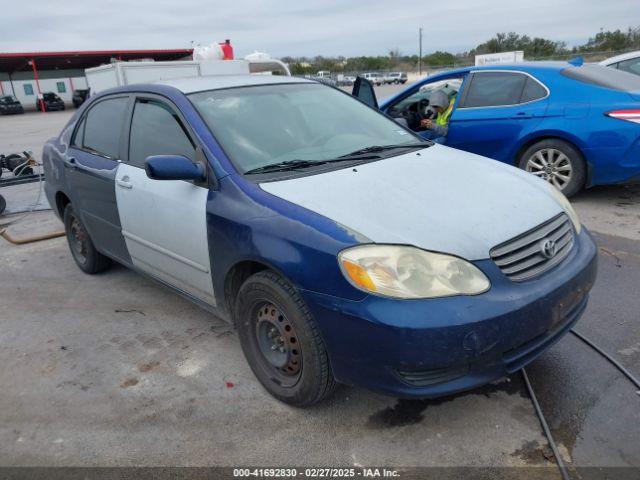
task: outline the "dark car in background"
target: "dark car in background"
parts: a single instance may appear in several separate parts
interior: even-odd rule
[[[73,91],[72,97],[72,101],[75,108],[79,108],[89,96],[90,90],[88,89],[77,89]]]
[[[17,98],[11,95],[0,96],[0,114],[4,115],[9,114],[21,114],[25,112],[21,104],[17,99]]]
[[[40,111],[52,111],[65,110],[65,105],[62,99],[56,94],[52,92],[47,92],[43,94],[42,103],[39,98],[36,101],[36,109]]]

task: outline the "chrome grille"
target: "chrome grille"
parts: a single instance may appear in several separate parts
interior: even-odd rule
[[[491,258],[506,276],[514,281],[524,281],[540,275],[559,263],[567,256],[574,244],[574,230],[570,220],[564,213],[519,236],[493,248],[490,252]],[[555,244],[555,253],[551,255],[548,247],[546,254],[543,245],[549,240]]]

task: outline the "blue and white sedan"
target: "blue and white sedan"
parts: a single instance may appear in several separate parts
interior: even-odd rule
[[[522,368],[569,331],[584,311],[596,273],[596,247],[567,201],[552,185],[513,167],[426,141],[384,115],[339,90],[304,79],[257,76],[223,76],[186,79],[114,89],[92,97],[79,110],[59,136],[47,142],[43,154],[47,196],[65,226],[72,256],[84,273],[104,272],[113,260],[153,278],[235,325],[244,353],[256,377],[273,396],[293,405],[310,405],[327,397],[339,381],[402,397],[432,397],[477,387]]]

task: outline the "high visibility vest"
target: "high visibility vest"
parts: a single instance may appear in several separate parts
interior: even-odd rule
[[[448,124],[451,114],[452,114],[453,106],[455,102],[455,97],[453,97],[450,101],[448,108],[442,112],[437,114],[435,123],[440,126],[445,126]]]

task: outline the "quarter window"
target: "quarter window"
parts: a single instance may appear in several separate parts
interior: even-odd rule
[[[83,117],[80,123],[77,128],[74,138],[72,142],[72,145],[79,148],[82,148],[84,139],[84,133],[86,121],[86,117]]]
[[[129,150],[129,160],[133,165],[143,167],[147,157],[154,155],[181,155],[195,161],[195,148],[177,114],[166,104],[153,100],[137,100],[134,110],[131,127]]]
[[[538,100],[544,98],[547,94],[546,89],[539,83],[533,79],[528,76],[521,96],[520,103],[524,103],[533,101]]]
[[[123,121],[128,101],[128,97],[120,97],[105,100],[98,103],[90,109],[84,121],[84,134],[82,140],[82,147],[103,155],[114,159],[119,158],[119,150]]]
[[[461,106],[463,108],[514,105],[520,103],[520,99],[528,77],[520,73],[500,72],[483,72],[474,74],[466,95]]]

